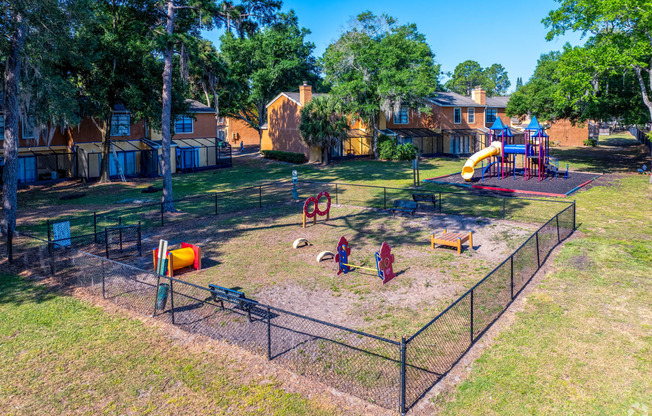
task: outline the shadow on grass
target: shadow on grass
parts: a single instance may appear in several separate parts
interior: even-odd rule
[[[46,287],[36,285],[25,280],[17,276],[5,273],[0,273],[0,305],[5,304],[9,304],[20,305],[26,303],[40,303],[48,301],[56,297],[55,293]]]

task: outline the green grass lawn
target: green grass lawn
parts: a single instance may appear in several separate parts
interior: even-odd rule
[[[598,148],[553,149],[563,167],[567,161],[576,170],[623,174],[604,178],[577,194],[579,236],[566,244],[554,261],[554,269],[530,295],[512,327],[506,329],[474,364],[470,376],[449,395],[435,399],[436,410],[446,414],[626,414],[636,402],[652,408],[652,326],[650,296],[652,216],[650,212],[652,193],[647,176],[631,175],[650,155],[624,135],[602,139]],[[0,280],[0,408],[9,414],[78,413],[147,413],[194,414],[206,411],[214,413],[315,414],[332,412],[318,403],[284,392],[278,383],[261,383],[261,377],[251,376],[246,383],[240,375],[246,373],[239,362],[225,361],[206,352],[189,353],[159,332],[140,323],[103,312],[80,300],[53,294],[5,273]],[[298,166],[245,158],[233,160],[235,168],[174,177],[176,197],[278,180],[289,180],[293,169],[299,170],[300,178],[403,187],[413,184],[409,162],[348,161],[327,168],[311,165]],[[127,199],[159,199],[161,194],[141,194],[148,185],[160,186],[160,181],[143,180],[127,184],[92,186],[64,182],[51,188],[36,187],[19,193],[22,208],[42,207],[44,212],[59,214],[65,208],[81,213],[113,207],[116,202]],[[434,158],[422,163],[421,179],[459,171],[465,159]],[[61,202],[60,195],[85,191],[85,198]]]
[[[107,414],[205,414],[324,415],[337,413],[334,409],[318,402],[285,392],[278,382],[249,369],[237,356],[228,357],[225,353],[175,342],[156,329],[145,326],[142,322],[106,312],[83,301],[49,291],[45,287],[32,284],[16,276],[0,273],[0,405],[0,413],[8,415]]]
[[[554,263],[555,271],[547,275],[533,293],[528,296],[525,308],[512,327],[502,333],[474,365],[469,378],[450,397],[439,397],[438,404],[445,414],[581,414],[624,415],[637,403],[652,408],[652,319],[650,275],[652,271],[652,220],[651,208],[652,192],[647,176],[630,176],[577,193],[579,231],[584,235],[567,243]]]

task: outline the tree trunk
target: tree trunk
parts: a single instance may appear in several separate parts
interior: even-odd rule
[[[103,127],[100,127],[97,123],[96,125],[99,129],[102,135],[102,156],[100,168],[100,176],[99,183],[110,183],[110,166],[111,130],[112,114],[105,116],[105,120],[102,124]]]
[[[373,134],[372,141],[372,149],[374,157],[374,159],[379,159],[378,136],[378,122],[377,118],[373,118],[372,121],[372,136]]]
[[[264,106],[258,108],[258,123],[259,143],[259,151],[263,150],[262,149],[262,143],[263,129],[261,128],[265,122],[265,110]]]
[[[168,39],[164,56],[164,61],[162,97],[162,164],[163,186],[163,196],[164,210],[167,212],[174,212],[171,163],[171,116],[172,72],[174,47],[171,39]],[[174,2],[171,0],[167,0],[167,14],[166,29],[167,35],[171,38],[173,34],[174,22]]]
[[[650,119],[652,122],[652,102],[649,98],[648,91],[642,76],[640,67],[635,67],[635,72],[638,80],[642,94],[643,101],[647,108],[650,114]],[[649,77],[651,83],[652,81],[652,59],[650,62],[650,70]],[[650,175],[649,183],[652,184],[652,175]],[[652,153],[651,155],[651,168],[652,166]],[[652,89],[652,84],[650,84],[650,85]]]
[[[329,149],[327,146],[323,146],[322,149],[322,162],[324,165],[328,165],[329,163]]]
[[[2,233],[6,235],[12,235],[15,229],[17,212],[18,153],[19,140],[20,96],[21,57],[26,37],[26,25],[20,12],[15,12],[14,19],[16,26],[15,30],[10,39],[10,46],[6,64],[5,81],[5,120],[4,155],[3,184],[2,188],[3,204]]]

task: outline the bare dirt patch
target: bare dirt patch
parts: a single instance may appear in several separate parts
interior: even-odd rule
[[[162,237],[172,245],[187,242],[203,247],[202,271],[182,271],[177,277],[202,286],[212,283],[242,291],[252,298],[279,308],[381,335],[391,336],[416,330],[490,271],[530,235],[535,228],[528,224],[474,217],[425,213],[391,216],[385,211],[363,208],[333,205],[330,221],[319,220],[317,224],[301,228],[300,206],[289,205],[176,223],[144,233],[142,257],[129,259],[130,263],[148,270],[152,268],[151,251]],[[398,276],[384,287],[373,271],[358,269],[346,275],[336,275],[337,266],[334,261],[316,262],[316,254],[326,250],[334,252],[340,236],[346,236],[352,247],[351,262],[366,267],[375,268],[374,254],[384,240],[389,243],[395,256],[394,270]],[[473,230],[473,250],[466,246],[460,257],[452,248],[430,246],[430,234],[447,228],[449,232]],[[297,237],[310,240],[309,246],[293,250],[292,243]]]

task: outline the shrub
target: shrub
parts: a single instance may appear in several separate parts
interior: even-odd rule
[[[409,143],[405,143],[397,146],[396,149],[396,160],[411,160],[415,159],[418,153],[417,149],[414,145]]]
[[[590,138],[585,139],[583,143],[585,147],[586,146],[590,146],[593,147],[597,146],[598,140],[595,138],[590,137]]]
[[[379,145],[379,153],[381,159],[390,160],[394,159],[396,156],[396,150],[397,148],[394,139],[388,136],[384,135],[380,135],[378,139]]]
[[[299,153],[279,151],[273,150],[264,150],[261,152],[265,158],[277,160],[297,164],[301,164],[306,162],[306,158],[303,153]]]

